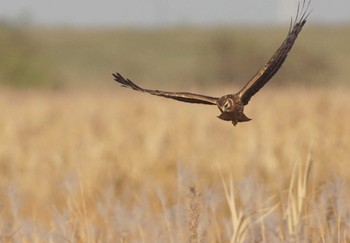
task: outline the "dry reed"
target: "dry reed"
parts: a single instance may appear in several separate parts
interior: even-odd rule
[[[349,232],[350,199],[348,186],[350,170],[348,165],[350,146],[350,91],[345,88],[322,89],[290,88],[286,89],[266,89],[253,99],[245,111],[253,121],[234,127],[215,118],[219,110],[212,107],[181,104],[144,95],[118,92],[94,91],[56,93],[44,92],[37,93],[1,91],[0,100],[0,241],[7,242],[250,242],[345,242],[350,240]]]

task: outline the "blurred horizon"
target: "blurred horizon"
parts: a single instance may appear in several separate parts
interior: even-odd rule
[[[0,10],[0,52],[3,58],[0,62],[0,86],[28,88],[37,87],[66,88],[86,86],[100,87],[113,85],[111,73],[117,71],[137,81],[153,83],[165,87],[188,87],[188,83],[198,87],[210,87],[219,83],[226,84],[234,82],[238,87],[251,78],[266,62],[281,44],[289,27],[290,18],[296,16],[298,1],[294,0],[284,1],[271,0],[261,1],[233,1],[223,0],[216,2],[194,0],[190,2],[153,0],[146,3],[134,1],[122,1],[82,2],[78,0],[70,1],[49,2],[41,0],[35,0],[28,3],[15,0],[5,4]],[[310,5],[312,12],[285,65],[277,75],[274,84],[322,85],[331,83],[346,85],[349,74],[348,63],[350,31],[350,17],[347,13],[350,2],[339,0],[330,3],[324,0],[313,0]]]
[[[280,24],[289,22],[291,17],[295,16],[296,11],[299,1],[295,0],[283,1],[274,0],[256,1],[250,1],[240,0],[236,1],[220,0],[222,1],[194,0],[189,2],[184,0],[175,1],[163,0],[152,0],[145,2],[141,2],[136,0],[124,1],[112,1],[108,0],[98,1],[87,1],[76,0],[72,1],[64,0],[57,2],[53,2],[41,0],[35,0],[28,2],[14,0],[1,5],[0,14],[1,21],[28,23],[35,25],[54,26],[67,26],[86,27],[93,26],[136,27],[160,27],[183,26],[250,25]],[[350,2],[342,0],[335,0],[331,3],[326,0],[313,0],[310,5],[310,9],[312,9],[312,24],[350,24],[350,15],[348,9],[350,9]]]

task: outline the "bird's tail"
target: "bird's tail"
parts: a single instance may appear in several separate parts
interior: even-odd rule
[[[239,122],[246,122],[251,120],[251,119],[247,117],[244,113],[242,113],[239,118]]]

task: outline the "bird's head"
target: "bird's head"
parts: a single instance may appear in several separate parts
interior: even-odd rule
[[[225,96],[221,98],[218,101],[218,106],[221,112],[226,113],[226,112],[229,113],[234,111],[234,102],[232,98],[230,97]]]
[[[233,125],[235,125],[239,122],[245,122],[251,120],[243,113],[244,107],[244,106],[240,100],[240,97],[235,94],[231,94],[233,95],[227,95],[222,97],[218,99],[217,104],[218,108],[220,109],[221,113],[218,117],[220,119],[227,121],[232,121]]]

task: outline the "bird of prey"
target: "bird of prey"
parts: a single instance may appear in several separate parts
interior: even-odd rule
[[[247,83],[239,92],[232,94],[228,94],[221,97],[214,97],[198,94],[186,92],[169,92],[142,88],[134,83],[130,80],[125,78],[119,73],[113,73],[114,80],[119,83],[124,87],[130,88],[137,91],[172,99],[184,102],[211,105],[216,105],[219,109],[221,113],[218,117],[219,118],[226,121],[231,121],[234,126],[239,122],[244,122],[252,120],[243,113],[245,104],[246,106],[253,95],[257,93],[274,75],[280,68],[284,62],[287,56],[304,25],[309,14],[308,8],[310,1],[306,5],[304,1],[301,7],[299,2],[297,12],[294,22],[292,19],[287,36],[282,44],[279,48],[269,60]]]

